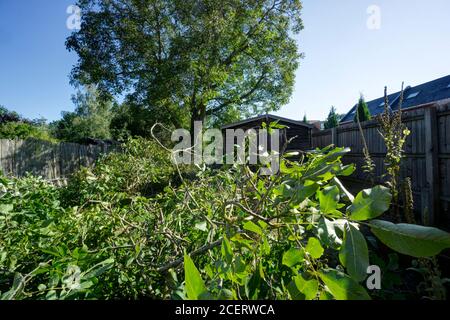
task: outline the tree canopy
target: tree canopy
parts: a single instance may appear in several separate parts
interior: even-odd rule
[[[95,83],[104,95],[125,94],[127,103],[142,106],[151,111],[152,121],[159,121],[179,127],[192,124],[194,120],[204,120],[208,117],[214,121],[239,117],[278,109],[290,99],[294,83],[294,74],[301,56],[292,35],[303,29],[300,14],[302,6],[300,0],[205,0],[78,0],[82,19],[81,30],[72,34],[67,40],[67,48],[76,52],[80,58],[72,73],[72,81],[84,83]]]

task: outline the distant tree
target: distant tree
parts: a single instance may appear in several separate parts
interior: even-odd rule
[[[50,141],[54,141],[51,135],[47,124],[45,119],[30,120],[18,114],[17,112],[9,110],[3,106],[0,106],[0,139],[22,139],[33,138]]]
[[[87,86],[75,94],[71,99],[75,105],[75,112],[69,112],[66,111],[62,112],[62,119],[51,124],[52,130],[56,138],[67,141],[81,142],[87,138],[106,139],[111,138],[110,128],[113,102],[103,100],[94,86]]]
[[[324,124],[324,128],[327,129],[329,129],[337,127],[339,124],[340,119],[338,114],[336,112],[336,108],[333,106],[332,106],[329,113],[327,118]]]
[[[16,112],[8,110],[7,108],[1,105],[0,106],[0,125],[3,124],[10,122],[28,122],[27,120],[22,117]]]
[[[305,113],[302,121],[305,123],[308,123],[307,117]]]
[[[152,122],[159,121],[176,127],[187,126],[193,127],[193,121],[215,117],[220,120],[223,114],[230,114],[230,109],[258,114],[277,109],[288,102],[293,90],[296,69],[300,57],[294,35],[302,29],[301,10],[301,0],[268,0],[248,1],[148,0],[134,1],[112,0],[79,0],[78,4],[82,11],[81,30],[73,33],[67,40],[67,48],[76,52],[80,58],[72,73],[72,79],[79,82],[97,84],[103,93],[110,95],[126,94],[129,102],[150,110],[146,115],[151,117]]]
[[[367,121],[371,119],[371,115],[368,107],[367,104],[364,99],[363,95],[361,95],[357,106],[356,111],[354,118],[354,122],[358,122],[358,118],[360,123],[361,122]]]
[[[32,138],[49,141],[56,141],[52,137],[46,125],[37,125],[26,122],[8,122],[0,125],[0,139],[25,139]]]

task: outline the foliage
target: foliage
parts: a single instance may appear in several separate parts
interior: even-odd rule
[[[423,276],[424,280],[419,284],[417,288],[424,296],[434,300],[446,300],[446,294],[445,283],[450,281],[450,279],[441,278],[441,273],[439,269],[439,263],[435,256],[431,258],[420,258],[412,261],[413,268],[409,269],[416,271]],[[416,220],[414,216],[414,205],[411,182],[411,178],[407,177],[404,182],[404,214],[407,223],[415,224]]]
[[[2,125],[9,122],[20,122],[24,120],[19,114],[13,111],[9,111],[8,109],[3,106],[0,105],[0,125]]]
[[[75,108],[75,112],[62,112],[62,119],[54,122],[51,125],[54,136],[60,140],[76,142],[83,142],[86,138],[103,139],[107,139],[111,138],[110,129],[110,124],[112,116],[112,102],[103,100],[94,86],[89,86],[84,89],[77,92],[72,98]]]
[[[6,107],[0,106],[0,139],[21,139],[34,138],[49,141],[55,141],[51,135],[48,127],[46,123],[45,119],[41,119],[31,120],[25,118],[21,116],[17,113],[13,111],[9,111]]]
[[[23,122],[8,122],[0,125],[0,139],[22,139],[33,138],[48,141],[57,141],[51,135],[47,126],[45,125],[37,125],[29,123]]]
[[[388,209],[391,197],[388,189],[380,186],[361,192],[355,197],[340,189],[337,176],[351,174],[355,167],[341,165],[339,158],[348,151],[340,148],[310,155],[310,160],[302,165],[286,161],[282,162],[282,174],[264,179],[248,170],[244,170],[245,179],[238,186],[235,199],[225,200],[222,206],[232,223],[223,228],[221,247],[208,261],[199,260],[209,295],[218,298],[228,297],[235,299],[330,299],[369,299],[370,295],[360,283],[366,278],[369,264],[369,250],[362,230],[364,226],[379,228],[380,222],[372,219],[377,217]],[[408,255],[428,255],[449,247],[450,236],[444,232],[426,228],[426,233],[435,235],[428,238],[416,233],[421,227],[408,225],[415,242],[426,241],[418,246],[409,246],[408,239],[403,247],[404,236],[396,230],[389,231],[389,239],[380,234],[382,241]],[[205,296],[204,287],[195,294]]]
[[[380,125],[380,133],[384,141],[387,150],[384,162],[385,162],[386,172],[385,176],[388,176],[388,184],[391,190],[393,197],[393,202],[396,207],[396,211],[397,219],[400,219],[398,198],[400,186],[398,184],[400,169],[400,165],[403,155],[403,147],[407,137],[410,133],[407,127],[403,124],[402,119],[403,87],[402,83],[402,89],[400,94],[399,107],[397,112],[393,113],[389,106],[389,102],[387,92],[387,87],[385,87],[385,103],[384,112],[377,118]]]
[[[150,111],[151,123],[158,121],[177,128],[184,127],[195,120],[203,120],[210,116],[220,119],[222,113],[229,113],[229,109],[258,114],[277,109],[288,101],[294,85],[294,75],[300,56],[293,35],[303,27],[300,16],[301,4],[299,0],[264,1],[250,2],[213,0],[205,2],[194,0],[151,0],[126,2],[115,0],[79,0],[77,4],[81,9],[81,30],[74,33],[67,39],[67,48],[76,52],[80,58],[73,72],[73,80],[83,83],[96,83],[103,93],[112,95],[126,94],[128,103],[147,107]]]
[[[1,179],[0,214],[0,297],[4,299],[135,299],[139,298],[190,299],[368,299],[374,294],[364,288],[365,267],[373,262],[374,238],[369,241],[368,228],[372,229],[382,242],[405,254],[416,256],[430,256],[449,246],[449,235],[437,229],[408,225],[386,225],[375,219],[389,207],[391,197],[388,189],[381,186],[362,191],[355,197],[344,188],[338,177],[351,175],[354,165],[343,165],[340,159],[348,150],[343,148],[316,150],[299,162],[282,159],[280,173],[270,176],[259,175],[256,167],[238,166],[217,170],[203,168],[194,174],[169,163],[170,156],[157,151],[154,143],[140,139],[128,141],[122,155],[114,154],[101,160],[93,171],[84,170],[70,182],[67,189],[58,189],[37,178]],[[146,194],[145,182],[156,178],[164,189]],[[179,170],[181,174],[176,181],[172,173]]]
[[[367,104],[364,99],[363,95],[361,95],[357,105],[354,120],[355,124],[359,119],[359,122],[362,122],[367,121],[371,119],[371,115],[368,107]]]
[[[359,119],[359,117],[355,117],[356,121],[357,122],[360,135],[363,145],[364,162],[362,166],[362,170],[367,174],[371,182],[372,187],[374,185],[375,177],[375,171],[376,167],[375,163],[370,155],[370,154],[367,143],[361,123]],[[358,108],[357,110],[357,114],[358,116],[360,111]]]
[[[116,193],[123,193],[129,195],[153,195],[161,191],[172,182],[176,182],[178,177],[175,169],[171,162],[170,155],[159,147],[153,140],[146,140],[142,138],[128,139],[121,147],[119,152],[110,153],[99,160],[94,168],[83,168],[72,176],[69,180],[67,187],[64,191],[64,197],[68,203],[80,205],[89,201],[108,201],[116,196]]]
[[[337,113],[336,112],[336,108],[333,106],[332,106],[326,120],[324,124],[324,128],[327,129],[329,129],[334,128],[339,126],[339,117]]]

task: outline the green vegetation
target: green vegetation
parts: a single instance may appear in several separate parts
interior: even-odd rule
[[[0,139],[23,139],[32,138],[44,140],[49,141],[56,141],[52,136],[48,126],[46,126],[45,121],[40,119],[32,121],[24,118],[14,111],[10,111],[6,108],[0,105]]]
[[[366,102],[365,101],[363,95],[361,95],[356,108],[356,114],[355,112],[354,122],[357,123],[358,121],[361,122],[367,121],[371,119],[371,115]]]
[[[0,125],[0,139],[22,139],[33,138],[48,141],[57,141],[52,136],[47,126],[43,125],[32,124],[23,122],[10,122]]]
[[[332,106],[329,113],[327,118],[324,124],[324,128],[327,129],[338,127],[339,123],[339,116],[336,112],[336,108],[333,106]]]
[[[96,83],[105,95],[127,94],[126,102],[149,110],[151,124],[158,122],[178,128],[192,126],[193,121],[207,119],[215,123],[224,118],[238,117],[275,110],[287,103],[293,89],[295,72],[300,57],[294,35],[302,29],[300,0],[288,0],[274,1],[268,0],[248,2],[213,0],[205,2],[190,0],[153,0],[124,2],[116,0],[81,0],[77,3],[82,11],[82,29],[72,34],[67,40],[67,49],[77,52],[79,60],[72,73],[73,79],[84,84]]]
[[[82,90],[79,90],[72,98],[75,108],[75,112],[62,112],[62,119],[54,122],[50,125],[54,135],[58,140],[77,142],[83,142],[86,138],[103,139],[111,139],[110,126],[112,116],[112,109],[113,103],[102,99],[94,86],[88,86]]]
[[[342,148],[317,150],[298,162],[282,159],[281,172],[272,176],[262,176],[245,165],[215,170],[209,169],[176,168],[170,161],[170,154],[166,153],[154,141],[128,140],[122,151],[100,159],[95,169],[83,169],[70,180],[67,187],[58,188],[32,176],[19,179],[0,178],[0,298],[5,299],[112,299],[116,298],[227,299],[387,299],[400,291],[403,298],[418,297],[415,288],[407,291],[401,279],[410,265],[393,267],[392,260],[400,254],[427,260],[450,246],[450,235],[438,229],[407,224],[393,224],[379,219],[390,207],[391,195],[388,188],[379,186],[359,192],[355,197],[345,189],[338,177],[352,174],[354,166],[341,164],[341,158],[348,150]],[[366,290],[367,267],[372,264],[380,265],[383,273],[381,290]],[[378,250],[383,245],[393,249]]]

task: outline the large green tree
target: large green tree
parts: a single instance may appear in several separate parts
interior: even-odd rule
[[[231,114],[236,117],[276,110],[289,101],[294,83],[294,74],[301,56],[293,36],[302,29],[300,0],[78,0],[82,19],[81,30],[72,34],[67,40],[67,49],[77,52],[79,60],[72,73],[73,80],[85,83],[95,83],[103,93],[115,95],[126,94],[128,103],[139,105],[151,110],[152,121],[162,121],[177,127],[191,125],[196,120],[204,120],[208,117],[213,120],[229,119]]]

